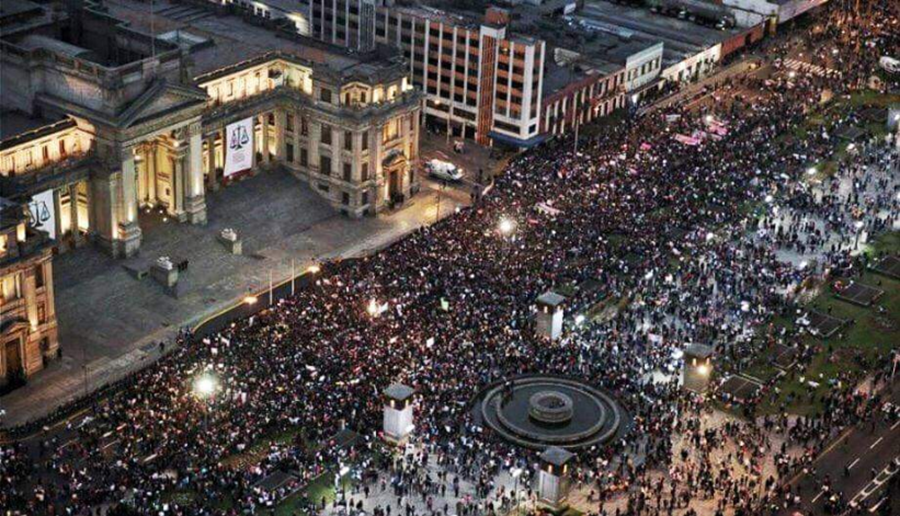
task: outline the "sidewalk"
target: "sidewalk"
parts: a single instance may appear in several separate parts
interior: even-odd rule
[[[0,398],[0,408],[7,410],[0,428],[11,428],[46,415],[61,406],[152,363],[160,356],[159,342],[166,342],[168,350],[179,328],[190,327],[234,305],[250,291],[257,291],[289,279],[293,268],[297,275],[313,264],[338,258],[358,257],[387,246],[416,229],[455,212],[456,207],[467,204],[468,196],[444,190],[440,204],[430,182],[423,182],[422,190],[406,207],[378,217],[351,220],[336,214],[306,186],[284,172],[271,171],[210,196],[210,223],[206,226],[171,224],[148,229],[141,255],[150,258],[166,255],[190,258],[190,268],[186,274],[187,293],[174,299],[148,278],[138,282],[122,268],[122,264],[89,247],[56,258],[57,311],[63,357],[30,379],[28,385]],[[223,227],[236,228],[244,240],[244,256],[227,255],[215,238]]]

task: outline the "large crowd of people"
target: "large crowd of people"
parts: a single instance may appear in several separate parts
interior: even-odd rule
[[[296,472],[300,484],[351,459],[373,474],[361,478],[356,496],[361,508],[362,490],[392,490],[397,497],[456,498],[458,504],[428,503],[427,515],[486,514],[497,509],[481,501],[493,497],[508,504],[511,493],[495,480],[517,466],[529,471],[535,456],[498,439],[476,421],[468,401],[486,384],[524,373],[538,372],[577,376],[614,393],[631,415],[628,436],[603,447],[579,452],[574,474],[598,516],[692,514],[694,500],[713,500],[709,514],[766,514],[792,499],[778,479],[806,463],[834,430],[866,415],[844,390],[827,399],[830,409],[821,418],[796,420],[782,416],[710,426],[704,423],[705,405],[681,392],[673,379],[684,343],[706,342],[735,367],[761,349],[759,336],[775,316],[796,310],[796,296],[807,277],[855,266],[861,240],[898,226],[897,148],[883,141],[860,143],[853,157],[817,184],[804,180],[811,166],[829,160],[837,145],[833,134],[790,137],[826,92],[840,97],[865,84],[885,44],[898,48],[897,5],[873,1],[881,16],[873,24],[826,23],[845,16],[836,9],[823,9],[821,25],[766,42],[769,57],[787,56],[800,44],[813,48],[843,73],[826,76],[775,72],[769,78],[737,78],[732,86],[762,91],[751,103],[736,95],[728,102],[692,109],[668,108],[665,114],[629,119],[581,141],[575,154],[570,140],[546,144],[513,158],[486,198],[366,259],[324,264],[314,283],[264,312],[204,338],[185,337],[177,349],[97,398],[86,421],[65,444],[54,437],[0,447],[0,507],[23,514],[246,514],[270,507],[294,485],[272,493],[257,484],[276,470]],[[569,325],[564,339],[551,345],[534,334],[532,308],[537,295],[563,285],[585,285],[590,279],[600,290],[571,288],[566,311],[576,315],[603,297],[628,301],[604,317]],[[391,460],[374,451],[381,423],[383,389],[395,381],[415,387],[418,401],[413,455]],[[345,428],[359,432],[362,442],[350,450],[328,441]],[[374,507],[375,515],[416,514],[414,506],[397,504]],[[197,396],[197,378],[216,378],[218,387],[207,397]],[[852,111],[837,121],[837,128],[856,124],[860,115]],[[769,339],[797,346],[795,334],[769,335]],[[258,448],[269,437],[287,432],[292,437]],[[251,464],[234,467],[231,458],[251,455]],[[471,498],[460,498],[460,481],[472,486]],[[672,137],[699,134],[698,146]],[[310,500],[310,512],[324,509],[318,500]],[[429,475],[427,465],[437,465],[443,473]],[[651,381],[654,371],[670,379]],[[754,415],[753,399],[744,408]]]

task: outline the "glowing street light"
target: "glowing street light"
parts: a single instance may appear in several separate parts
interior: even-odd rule
[[[373,298],[368,302],[366,310],[369,315],[374,318],[378,317],[380,314],[386,311],[388,307],[387,303],[380,305],[377,300]]]
[[[320,272],[321,271],[321,267],[319,265],[315,264],[313,265],[312,265],[307,268],[307,272],[311,274],[316,274]]]
[[[203,373],[194,380],[193,389],[195,396],[202,399],[208,399],[218,390],[219,386],[218,380],[212,373]]]
[[[514,221],[505,217],[500,220],[498,228],[501,234],[508,236],[514,232],[516,225]]]
[[[243,298],[243,302],[248,305],[251,306],[257,303],[258,301],[258,297],[254,295],[250,294],[251,295],[248,295]]]

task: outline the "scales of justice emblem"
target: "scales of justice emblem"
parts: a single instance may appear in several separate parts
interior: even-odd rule
[[[245,147],[250,143],[250,137],[246,127],[242,124],[238,124],[233,128],[230,140],[230,148],[235,154],[234,158],[236,163],[243,163],[246,159],[246,155],[244,152]]]
[[[34,228],[49,233],[52,238],[55,228],[49,226],[53,223],[54,218],[46,199],[39,197],[34,198],[29,204],[29,225]]]

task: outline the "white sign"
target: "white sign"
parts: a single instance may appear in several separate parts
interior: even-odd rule
[[[50,189],[33,196],[28,206],[30,218],[29,223],[31,227],[46,232],[52,240],[56,238],[56,211],[54,199],[53,190]]]
[[[253,141],[253,118],[247,118],[245,119],[228,125],[226,129],[226,158],[225,167],[223,175],[227,177],[239,172],[249,169],[252,165]]]

